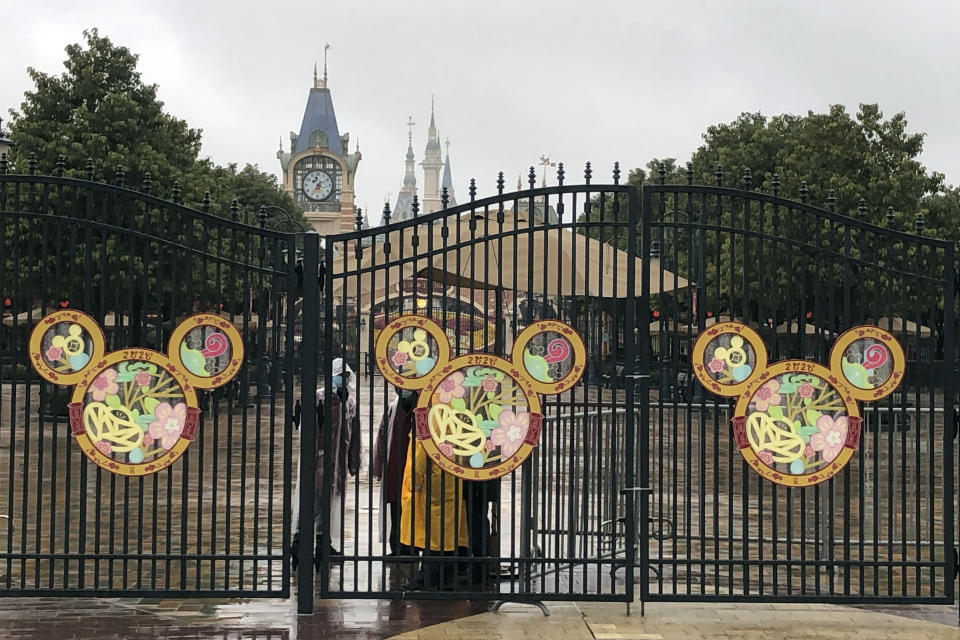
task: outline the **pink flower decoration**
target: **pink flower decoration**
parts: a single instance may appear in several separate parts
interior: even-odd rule
[[[137,385],[142,386],[149,386],[151,382],[153,376],[149,373],[145,371],[141,371],[135,375],[134,380]]]
[[[112,447],[110,443],[104,440],[101,440],[96,443],[96,448],[106,455],[112,454]]]
[[[51,346],[46,350],[45,355],[48,361],[53,362],[59,361],[62,356],[62,349],[59,347]]]
[[[714,373],[718,373],[722,371],[725,365],[725,361],[714,356],[708,364],[708,368],[710,372]]]
[[[489,439],[487,439],[484,444],[484,446],[485,450],[489,452],[493,451],[496,447],[496,445]]]
[[[772,452],[766,450],[762,450],[757,453],[758,458],[768,466],[773,464],[773,459]]]
[[[766,411],[771,406],[776,406],[780,404],[782,399],[779,393],[780,384],[778,380],[772,379],[760,387],[755,393],[753,397],[753,401],[757,411]]]
[[[801,397],[806,398],[811,398],[814,393],[814,387],[810,383],[804,382],[798,389],[798,393]]]
[[[831,462],[838,456],[844,445],[848,431],[847,417],[844,415],[834,419],[828,415],[822,414],[815,424],[819,432],[810,436],[810,446],[813,450],[822,452],[823,458],[826,462]]]
[[[465,388],[461,385],[465,380],[464,374],[458,371],[456,371],[444,379],[438,387],[436,393],[441,403],[448,404],[454,398],[462,398],[465,394]]]
[[[812,458],[815,454],[816,453],[814,449],[808,444],[805,448],[804,453],[804,455],[808,458]]]
[[[164,402],[157,405],[154,411],[155,420],[149,423],[148,432],[155,440],[159,440],[162,447],[168,450],[173,447],[179,439],[186,420],[186,404],[182,402],[177,404],[173,407],[168,403]]]
[[[490,439],[495,445],[500,447],[502,456],[508,458],[514,455],[521,446],[529,428],[529,413],[524,412],[517,414],[510,410],[504,410],[499,415],[498,420],[499,426],[491,431]]]
[[[111,368],[104,371],[93,380],[90,389],[91,394],[94,400],[100,402],[104,401],[107,395],[117,394],[119,387],[116,381],[117,371]]]
[[[391,360],[395,367],[401,368],[408,362],[409,358],[409,354],[398,350],[393,353]]]
[[[438,448],[441,454],[450,459],[453,459],[453,446],[449,443],[445,442],[440,444]]]
[[[149,446],[151,446],[154,442],[154,437],[148,433],[146,433],[143,437],[143,441],[144,445]]]
[[[494,392],[497,388],[498,384],[496,380],[492,375],[488,375],[483,381],[481,385],[484,391],[490,392]]]

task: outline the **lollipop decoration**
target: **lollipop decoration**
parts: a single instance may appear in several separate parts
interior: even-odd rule
[[[140,476],[156,472],[171,465],[182,456],[196,435],[200,418],[195,388],[210,389],[226,383],[237,373],[242,363],[243,347],[239,333],[233,325],[216,315],[202,314],[187,318],[174,330],[166,354],[147,349],[129,348],[106,354],[103,333],[94,319],[80,311],[56,311],[43,318],[33,330],[30,340],[31,359],[38,373],[50,382],[75,386],[69,406],[71,432],[84,454],[99,467],[121,475]],[[195,349],[187,344],[198,335],[206,335],[202,349]]]
[[[732,420],[734,441],[747,463],[759,474],[776,483],[791,486],[811,486],[825,481],[837,474],[849,461],[859,443],[861,420],[857,400],[875,400],[891,393],[902,381],[905,363],[902,348],[889,333],[872,326],[855,327],[838,338],[831,352],[829,369],[817,363],[804,360],[787,360],[768,365],[765,346],[757,333],[740,322],[719,323],[698,337],[693,350],[693,371],[704,387],[719,395],[738,398]]]

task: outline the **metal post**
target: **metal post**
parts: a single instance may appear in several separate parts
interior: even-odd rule
[[[317,356],[319,293],[319,283],[314,279],[319,272],[319,236],[312,230],[304,233],[304,257],[303,317],[301,404],[303,408],[300,438],[300,494],[299,515],[300,533],[298,553],[300,558],[298,578],[298,614],[308,614],[313,612],[314,585],[313,580],[314,512],[316,429],[316,411],[312,409],[316,403],[317,375]]]

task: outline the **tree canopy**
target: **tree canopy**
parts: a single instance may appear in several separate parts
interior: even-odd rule
[[[248,222],[255,222],[255,212],[262,204],[271,211],[282,210],[302,225],[306,222],[292,198],[280,189],[276,178],[249,164],[238,170],[236,163],[222,167],[201,156],[202,131],[164,110],[156,84],[146,84],[137,68],[138,56],[93,29],[84,32],[84,42],[66,46],[65,71],[58,76],[28,67],[35,88],[26,92],[19,111],[11,110],[10,136],[15,144],[10,159],[21,173],[26,171],[29,153],[35,154],[39,172],[51,172],[62,154],[66,176],[83,177],[88,159],[92,160],[95,178],[113,183],[117,166],[123,167],[125,185],[139,190],[148,179],[152,193],[168,199],[172,196],[174,181],[179,183],[182,202],[197,207],[208,190],[211,195],[210,211],[225,216],[234,197],[240,200],[241,213]]]

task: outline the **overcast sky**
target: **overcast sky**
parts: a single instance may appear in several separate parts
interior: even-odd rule
[[[329,82],[341,132],[351,133],[351,150],[358,137],[363,156],[356,182],[358,205],[379,211],[388,193],[393,203],[403,178],[408,116],[415,119],[414,150],[421,161],[432,94],[436,96],[436,115],[442,138],[448,138],[457,197],[465,199],[469,178],[476,176],[481,196],[494,191],[497,170],[505,171],[510,187],[542,154],[566,164],[568,181],[580,177],[584,161],[593,161],[596,180],[618,159],[624,169],[642,165],[654,156],[688,158],[708,125],[734,120],[743,111],[806,113],[839,102],[854,112],[859,102],[878,102],[886,115],[905,110],[911,130],[927,133],[922,159],[929,169],[945,172],[948,184],[960,182],[960,37],[960,2],[812,1],[607,2],[555,0],[551,2],[425,0],[309,2],[190,1],[132,2],[5,2],[0,25],[0,112],[19,105],[31,85],[25,67],[60,73],[66,44],[81,41],[83,28],[92,27],[140,55],[139,67],[146,82],[156,83],[168,111],[203,130],[203,151],[217,163],[250,162],[277,174],[276,152],[280,139],[289,144],[289,130],[299,130],[315,60],[322,62],[324,42],[330,42]]]

